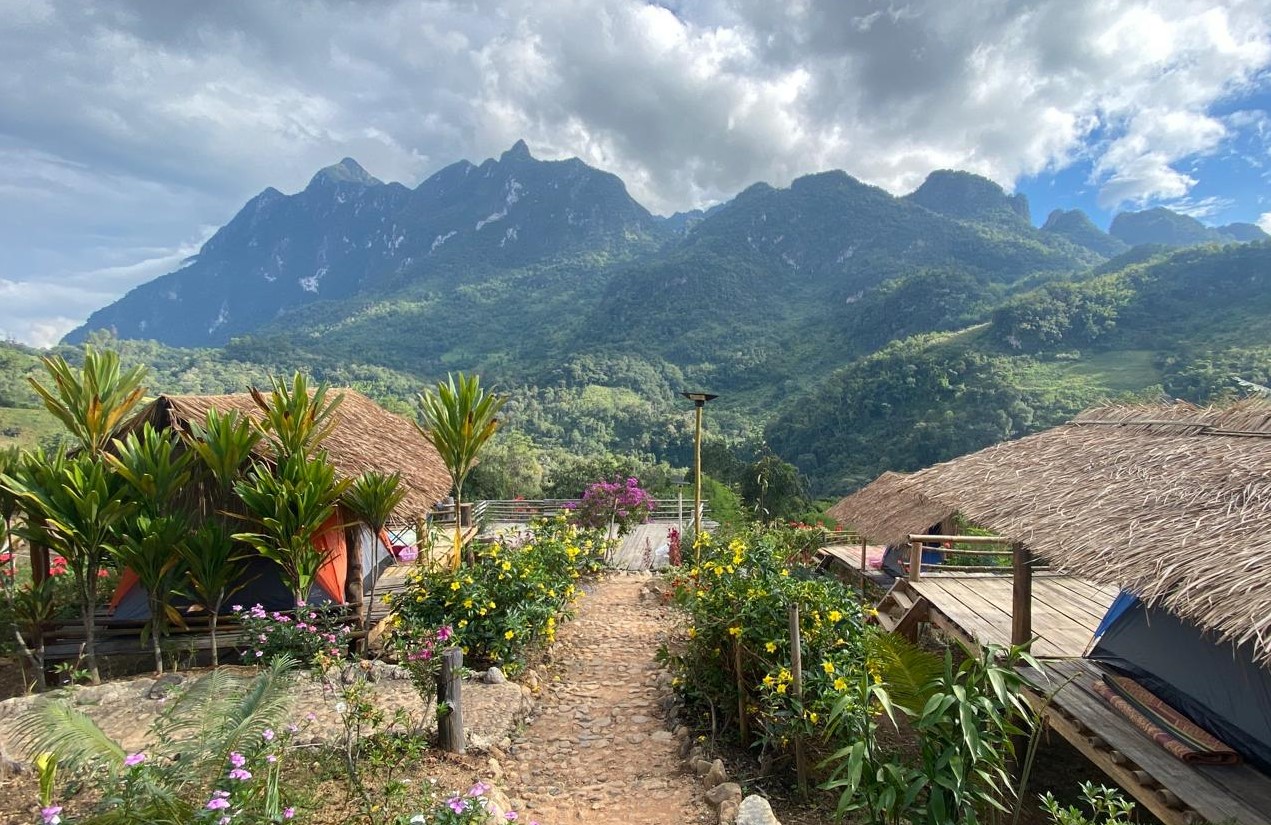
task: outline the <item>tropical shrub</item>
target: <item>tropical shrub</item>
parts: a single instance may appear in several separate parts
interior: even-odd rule
[[[679,691],[690,705],[709,710],[722,728],[740,727],[739,704],[745,708],[745,723],[767,749],[787,751],[796,734],[814,742],[826,739],[830,712],[851,678],[864,671],[864,614],[855,593],[833,578],[814,576],[812,568],[796,562],[801,546],[794,530],[783,527],[750,527],[717,534],[703,534],[685,554],[685,565],[672,575],[675,602],[687,612],[687,637],[676,649],[667,651]],[[802,701],[794,695],[788,611],[798,606],[804,671]]]
[[[573,511],[575,519],[581,526],[592,529],[602,529],[611,533],[615,527],[618,535],[625,534],[635,524],[647,522],[656,505],[655,501],[649,493],[642,489],[637,478],[629,477],[624,482],[617,479],[597,481],[587,487],[580,502],[565,505]]]
[[[1047,811],[1054,825],[1129,825],[1135,804],[1125,799],[1119,791],[1103,786],[1096,786],[1091,782],[1083,782],[1080,786],[1082,794],[1082,800],[1092,813],[1088,816],[1076,806],[1061,806],[1051,792],[1040,795],[1041,806]]]
[[[558,618],[568,613],[571,604],[579,596],[578,579],[599,569],[603,561],[605,543],[598,533],[582,529],[560,516],[533,522],[520,539],[481,546],[475,550],[476,563],[453,571],[416,572],[406,590],[389,598],[394,616],[392,635],[409,634],[412,628],[453,627],[453,644],[460,646],[472,662],[520,667],[527,647],[553,640]]]

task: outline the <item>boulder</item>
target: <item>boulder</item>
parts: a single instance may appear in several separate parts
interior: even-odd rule
[[[775,816],[767,800],[757,795],[752,795],[744,798],[740,803],[735,821],[736,825],[781,825],[779,821]]]

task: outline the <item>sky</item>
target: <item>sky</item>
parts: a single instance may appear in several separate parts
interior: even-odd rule
[[[1251,220],[1271,230],[1271,0],[669,0],[660,4],[631,0],[218,0],[0,0],[0,336],[44,347],[132,287],[175,268],[252,196],[268,186],[295,192],[320,168],[351,155],[377,177],[413,185],[454,160],[494,157],[523,137],[537,158],[577,157],[621,176],[636,199],[661,214],[717,203],[759,180],[782,186],[800,175],[837,168],[902,195],[936,168],[965,168],[1027,195],[1038,224],[1052,208],[1084,208],[1104,227],[1116,211],[1166,205],[1212,223]]]

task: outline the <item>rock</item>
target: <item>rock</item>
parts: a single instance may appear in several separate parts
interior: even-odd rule
[[[170,673],[162,676],[157,679],[149,689],[146,694],[147,698],[157,700],[165,698],[178,688],[184,683],[185,678],[178,674]]]
[[[527,669],[522,676],[521,682],[532,691],[537,692],[540,688],[540,680],[537,672],[533,669]]]
[[[775,816],[767,800],[757,795],[752,795],[744,798],[740,803],[735,821],[737,825],[781,825],[779,821]]]
[[[706,794],[706,798],[713,806],[718,807],[722,805],[725,801],[731,800],[740,804],[743,795],[740,785],[734,782],[723,782],[710,789]]]
[[[726,781],[727,776],[726,771],[722,760],[717,759],[711,764],[709,769],[703,778],[703,783],[706,789],[709,790]]]
[[[690,764],[698,776],[704,776],[710,771],[712,764],[710,761],[699,757],[700,758],[691,759]]]
[[[739,801],[730,799],[721,803],[718,810],[718,820],[721,825],[735,825],[739,809]]]
[[[503,672],[497,667],[491,666],[486,672],[483,680],[488,684],[502,684],[508,681]]]
[[[650,736],[651,740],[659,742],[669,742],[674,739],[674,735],[670,731],[662,730],[653,732]]]

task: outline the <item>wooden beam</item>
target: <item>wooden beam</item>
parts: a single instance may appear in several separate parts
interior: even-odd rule
[[[929,543],[953,542],[975,544],[1009,544],[1009,539],[1003,537],[989,536],[948,535],[932,534],[911,534],[907,537],[911,543],[915,541]]]
[[[1014,543],[1013,548],[1013,563],[1012,624],[1011,641],[1012,645],[1024,644],[1033,638],[1032,615],[1032,576],[1031,553],[1023,543]]]
[[[922,552],[922,542],[921,538],[916,539],[911,536],[910,548],[909,571],[909,576],[911,580],[919,580],[921,576]]]

